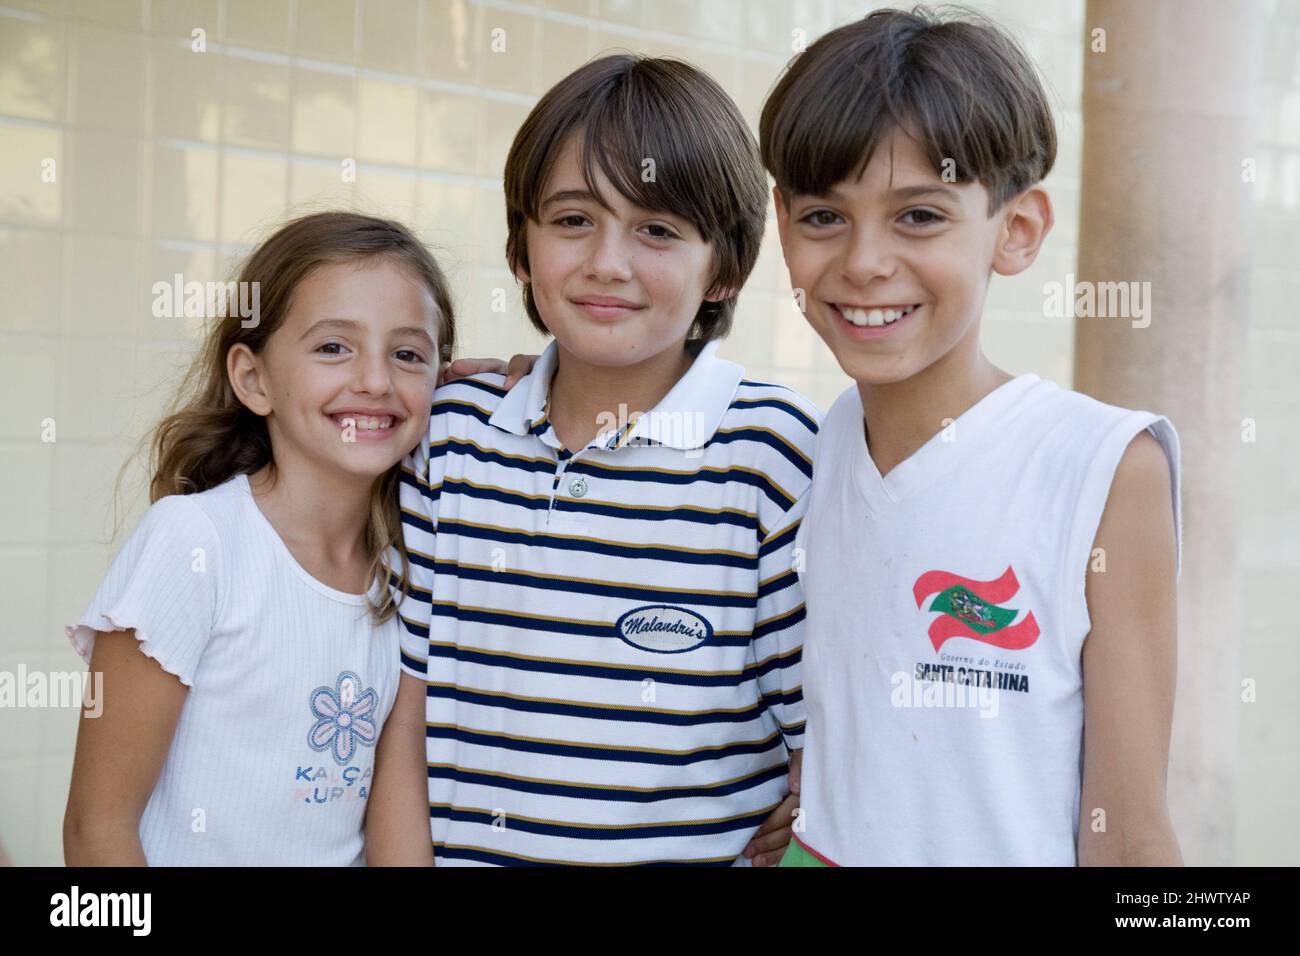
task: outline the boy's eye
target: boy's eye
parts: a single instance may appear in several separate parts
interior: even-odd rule
[[[334,342],[327,342],[318,347],[316,351],[326,354],[335,355],[343,354],[344,347],[342,343]]]
[[[903,213],[903,219],[908,220],[908,217],[917,217],[908,221],[909,225],[927,225],[940,222],[945,221],[944,217],[933,211],[928,209],[913,209]]]
[[[559,218],[554,222],[558,225],[566,227],[579,227],[587,223],[586,217],[579,214],[571,214]]]
[[[676,232],[664,225],[655,223],[645,226],[646,231],[654,238],[659,239],[674,239],[679,238]]]
[[[826,209],[816,209],[802,217],[800,221],[815,226],[829,226],[834,225],[839,218],[838,214]]]

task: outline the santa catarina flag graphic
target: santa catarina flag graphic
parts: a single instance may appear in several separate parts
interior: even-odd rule
[[[1019,591],[1020,584],[1011,566],[1004,572],[997,580],[985,581],[966,578],[944,571],[929,571],[922,574],[914,584],[913,592],[917,607],[921,608],[929,595],[935,595],[927,610],[941,613],[931,624],[928,632],[936,653],[946,640],[953,637],[966,637],[1009,650],[1025,649],[1036,641],[1041,632],[1031,610],[1022,620],[1013,624],[1020,613],[1018,609],[1001,606]]]

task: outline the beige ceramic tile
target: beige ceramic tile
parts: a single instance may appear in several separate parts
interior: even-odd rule
[[[287,50],[289,45],[289,0],[226,0],[225,40],[232,44],[282,51]]]
[[[0,31],[0,114],[43,120],[56,120],[62,117],[66,92],[64,25],[59,19],[36,22],[6,18]]]
[[[464,0],[425,0],[422,22],[421,73],[437,80],[462,84],[472,84],[477,80],[481,46],[478,41],[481,12],[479,7]]]
[[[152,131],[156,136],[217,142],[220,134],[223,59],[214,53],[196,53],[188,46],[170,37],[155,37],[149,41],[152,60]]]
[[[462,174],[473,174],[476,170],[482,108],[482,101],[477,98],[456,93],[424,89],[421,93],[420,139],[419,162],[422,168]]]
[[[292,163],[290,170],[289,214],[295,216],[328,209],[347,208],[352,207],[355,188],[354,182],[345,181],[342,162],[320,162],[300,160]]]
[[[287,161],[277,157],[226,153],[222,161],[221,206],[219,234],[222,242],[248,244],[269,233],[283,216],[287,197]]]
[[[0,259],[5,265],[0,271],[0,300],[6,304],[0,312],[0,331],[9,332],[56,334],[60,327],[60,297],[63,286],[63,240],[56,232],[18,228],[0,228]]]
[[[234,145],[276,150],[286,150],[289,142],[289,70],[288,65],[244,58],[229,57],[225,64],[223,108],[223,133],[225,141]]]
[[[61,219],[64,208],[64,182],[68,171],[62,160],[62,133],[53,127],[23,126],[0,124],[0,182],[4,182],[4,189],[0,191],[0,219],[10,222],[29,222],[42,225],[56,225]]]
[[[299,55],[339,62],[355,62],[356,32],[356,0],[299,0],[296,6],[297,14],[296,29],[293,39],[293,48]]]
[[[472,35],[471,42],[479,45],[481,61],[478,81],[488,88],[526,94],[533,93],[537,18],[526,14],[494,8],[483,8],[478,33]]]
[[[540,25],[540,57],[538,65],[538,93],[544,92],[566,75],[589,60],[596,35],[590,28],[546,19]]]
[[[136,135],[86,130],[70,133],[67,171],[73,226],[81,231],[138,234],[142,225],[141,188],[142,163],[145,145]]]
[[[195,29],[204,31],[206,41],[209,45],[219,39],[218,32],[219,0],[167,0],[167,2],[151,4],[152,28],[161,33],[193,39]]]
[[[343,158],[353,155],[355,143],[355,76],[298,67],[292,71],[292,147],[295,152]]]
[[[138,314],[143,298],[139,277],[143,243],[139,238],[125,236],[75,233],[66,240],[67,274],[76,279],[66,285],[63,301],[63,330],[74,340],[133,340],[138,328]],[[83,433],[77,437],[90,437]]]
[[[418,66],[419,20],[419,0],[387,0],[381,3],[364,3],[361,33],[361,65],[375,69],[406,74],[416,73]]]
[[[361,161],[408,166],[414,165],[416,148],[416,122],[420,90],[414,85],[392,83],[362,76],[358,82],[358,149]]]
[[[217,201],[219,182],[218,151],[212,148],[169,145],[155,146],[153,164],[153,185],[151,191],[152,222],[151,235],[160,238],[199,241],[214,241],[217,235]]]
[[[71,25],[70,110],[72,118],[80,125],[124,131],[138,131],[143,118],[144,70],[146,42],[140,33],[77,20]]]

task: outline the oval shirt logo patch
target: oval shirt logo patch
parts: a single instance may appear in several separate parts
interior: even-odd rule
[[[678,653],[692,650],[706,643],[713,636],[713,629],[707,620],[685,608],[667,605],[654,605],[636,608],[625,613],[616,621],[615,628],[618,635],[625,643],[643,650],[659,653]]]

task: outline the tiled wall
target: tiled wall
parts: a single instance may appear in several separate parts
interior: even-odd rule
[[[195,321],[151,317],[151,285],[180,271],[188,278],[217,279],[287,214],[347,205],[407,220],[433,246],[457,289],[463,355],[506,355],[542,346],[524,319],[503,261],[504,219],[499,175],[512,134],[543,89],[593,55],[617,48],[683,57],[707,69],[733,94],[752,124],[800,29],[808,40],[869,10],[872,4],[808,0],[479,0],[0,0],[0,516],[0,671],[79,669],[60,629],[81,611],[112,554],[111,534],[129,529],[144,505],[139,466],[129,467],[116,497],[118,470],[158,414],[196,341]],[[1072,358],[1069,323],[1043,317],[1041,284],[1074,271],[1079,185],[1083,2],[992,1],[972,4],[1010,26],[1038,59],[1053,90],[1061,134],[1061,156],[1049,182],[1059,218],[1049,245],[1030,275],[994,282],[984,342],[993,359],[1014,373],[1031,369],[1068,385]],[[1300,400],[1286,356],[1300,357],[1292,311],[1300,278],[1293,254],[1300,232],[1295,5],[1273,10],[1290,45],[1274,51],[1271,74],[1285,95],[1271,102],[1275,177],[1265,189],[1250,398],[1275,435],[1294,432]],[[0,710],[0,840],[16,863],[56,864],[77,717],[73,710]],[[1261,440],[1247,520],[1253,615],[1246,656],[1259,671],[1297,675],[1282,604],[1269,599],[1300,563],[1293,451]],[[826,408],[848,382],[790,304],[789,288],[773,227],[723,353],[747,365],[752,377],[791,384]],[[1286,724],[1243,722],[1242,862],[1275,856],[1267,826],[1281,826],[1281,796],[1267,792],[1296,715],[1291,703]],[[505,315],[488,308],[496,288],[510,289]],[[1272,545],[1279,520],[1289,523],[1291,545]],[[343,161],[355,162],[355,182],[344,182]],[[195,29],[204,30],[205,52],[195,52]]]

